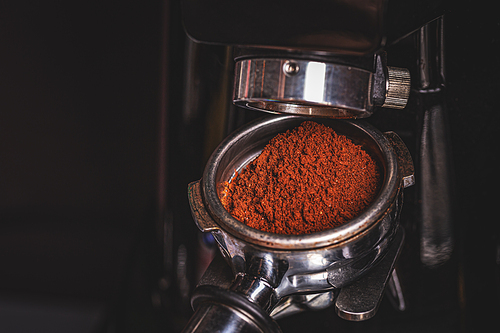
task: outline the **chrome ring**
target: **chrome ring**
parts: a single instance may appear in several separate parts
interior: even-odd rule
[[[353,67],[331,63],[304,60],[267,58],[265,59],[248,59],[237,61],[235,72],[235,81],[233,101],[236,105],[251,109],[269,112],[335,118],[362,118],[370,116],[373,112],[372,93],[373,72]]]

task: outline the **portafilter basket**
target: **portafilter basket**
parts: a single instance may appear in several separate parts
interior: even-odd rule
[[[287,235],[264,232],[247,226],[237,220],[226,211],[219,199],[225,183],[261,153],[263,149],[273,137],[297,126],[312,118],[295,116],[272,116],[259,119],[239,129],[226,138],[213,153],[207,163],[202,179],[189,185],[188,192],[193,217],[200,230],[212,233],[224,258],[231,268],[235,278],[229,289],[241,295],[274,316],[278,314],[280,307],[292,295],[316,294],[339,290],[362,276],[383,258],[398,233],[399,227],[398,217],[402,202],[402,189],[413,184],[413,166],[411,158],[405,145],[394,132],[382,133],[366,122],[328,119],[312,119],[331,128],[339,134],[345,135],[368,152],[381,168],[382,182],[379,192],[373,202],[357,217],[340,226],[324,231],[301,235]]]

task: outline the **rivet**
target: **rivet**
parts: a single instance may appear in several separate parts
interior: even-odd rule
[[[300,70],[299,66],[296,62],[290,61],[286,61],[283,66],[283,72],[288,76],[292,76],[296,75],[299,71]]]

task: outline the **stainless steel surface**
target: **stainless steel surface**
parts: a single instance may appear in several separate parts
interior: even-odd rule
[[[396,268],[394,268],[391,275],[386,288],[386,294],[388,294],[391,302],[394,308],[401,312],[406,310],[407,306],[406,302],[401,283],[399,278],[398,273]]]
[[[235,280],[230,268],[220,255],[216,255],[214,259],[205,272],[193,294],[192,301],[192,305],[195,310],[195,312],[182,332],[195,332],[199,333],[204,332],[208,333],[217,332],[248,332],[277,333],[282,332],[277,324],[264,310],[261,306],[248,297],[252,294],[251,290],[255,284],[248,281],[244,281],[244,276],[240,275]]]
[[[283,59],[247,59],[236,62],[234,100],[237,105],[262,111],[326,117],[345,118],[362,118],[371,115],[373,110],[373,104],[371,100],[373,73],[357,68],[331,63],[301,60]]]
[[[259,247],[241,240],[221,230],[213,233],[226,260],[236,274],[244,274],[248,272],[249,261],[253,261],[265,266],[266,261],[272,264],[272,269],[267,273],[265,278],[268,282],[272,280],[276,281],[273,295],[277,301],[286,296],[297,293],[310,293],[323,292],[336,287],[342,287],[366,272],[372,266],[384,252],[389,242],[385,240],[386,236],[389,240],[394,232],[395,220],[387,213],[388,217],[380,222],[380,226],[357,236],[356,239],[340,245],[336,245],[314,249],[296,250],[281,250]],[[355,270],[349,270],[349,266],[354,263],[361,265]],[[257,272],[254,276],[262,277],[263,272]],[[349,274],[341,275],[341,271],[349,271]],[[261,289],[264,293],[268,294],[267,289]],[[259,296],[253,295],[254,299]]]
[[[387,281],[394,276],[393,270],[394,264],[401,248],[404,234],[402,228],[398,227],[394,237],[385,253],[379,257],[380,261],[361,277],[361,282],[339,288],[335,288],[325,292],[309,293],[297,293],[281,298],[280,302],[271,308],[268,303],[261,302],[267,292],[273,292],[269,284],[258,278],[251,280],[248,274],[239,274],[233,279],[230,267],[218,255],[214,260],[199,283],[199,287],[212,286],[235,292],[245,297],[251,302],[256,304],[269,313],[274,319],[286,317],[293,314],[307,310],[319,310],[329,307],[335,302],[341,315],[344,319],[360,321],[368,319],[375,314]],[[204,315],[199,314],[207,310],[200,310],[196,307],[195,319],[205,321]],[[228,321],[238,321],[232,313],[221,316]],[[229,305],[222,301],[220,305],[209,307],[215,313],[218,306],[226,307]],[[259,286],[264,286],[268,290],[264,293],[259,292]],[[229,323],[228,326],[232,327],[238,323]],[[360,266],[358,261],[352,265]],[[337,272],[333,275],[341,275],[341,272]],[[260,300],[250,295],[257,295]],[[210,303],[218,303],[216,299]],[[338,299],[339,291],[342,297]],[[226,308],[221,312],[228,312]],[[353,272],[347,272],[349,276]],[[352,267],[346,266],[347,270]],[[197,327],[196,332],[200,332]]]
[[[370,270],[370,273],[357,280],[351,284],[341,289],[335,304],[337,314],[342,318],[353,321],[361,321],[369,319],[375,315],[385,290],[385,287],[392,274],[396,260],[400,252],[404,237],[403,229],[399,228],[392,243],[384,257],[379,263]]]
[[[394,235],[390,235],[392,236],[382,239],[367,255],[356,258],[348,265],[334,269],[328,269],[328,282],[335,288],[339,289],[347,285],[364,274],[378,263],[381,258],[385,256],[385,252],[394,245],[393,242]],[[398,248],[401,244],[402,240],[400,236],[401,240],[396,241]],[[399,227],[394,233],[400,231]]]
[[[362,321],[370,318],[376,313],[388,279],[393,287],[395,286],[394,277],[395,276],[394,265],[401,249],[403,243],[404,233],[403,229],[399,227],[396,234],[383,258],[375,257],[381,261],[376,266],[372,266],[365,276],[360,277],[360,282],[355,282],[351,285],[344,286],[343,282],[348,281],[353,282],[349,276],[356,273],[356,267],[360,267],[359,263],[355,263],[344,267],[336,271],[328,271],[328,278],[330,283],[337,288],[328,292],[311,294],[293,295],[284,298],[273,310],[271,314],[275,319],[284,317],[307,310],[318,310],[329,307],[334,303],[336,304],[336,310],[340,317],[353,321]],[[362,258],[357,261],[367,260]],[[343,295],[339,299],[337,295]],[[355,277],[359,277],[358,273]],[[395,278],[397,280],[397,274]]]
[[[236,105],[265,112],[292,114],[333,118],[363,118],[371,115],[376,101],[380,98],[383,107],[401,109],[405,107],[409,96],[410,88],[410,72],[406,69],[383,66],[376,69],[382,71],[377,75],[368,70],[341,64],[297,59],[256,58],[240,60],[236,62],[234,95],[233,100]],[[379,78],[384,86],[379,86]]]
[[[263,330],[258,326],[246,315],[231,307],[221,304],[207,303],[202,305],[197,309],[184,329],[183,332],[197,332],[199,333],[204,332],[208,333],[217,332],[238,332],[259,333],[263,333]]]
[[[330,307],[333,303],[338,293],[338,290],[332,290],[322,293],[309,294],[299,295],[292,295],[283,299],[273,310],[270,314],[274,319],[279,319],[287,317],[300,312],[311,310],[316,311],[324,309]]]
[[[266,279],[259,276],[241,273],[238,273],[236,277],[230,288],[230,290],[234,291],[238,293],[246,296],[248,300],[260,306],[262,309],[267,310],[271,308],[275,304],[276,300],[276,296],[273,288],[270,284]]]

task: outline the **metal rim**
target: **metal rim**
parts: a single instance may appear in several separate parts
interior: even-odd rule
[[[333,63],[313,61],[298,59],[272,58],[254,58],[237,61],[235,71],[235,81],[233,101],[236,105],[247,108],[274,113],[327,117],[340,119],[369,117],[373,112],[372,89],[373,73],[359,68]]]
[[[311,119],[307,117],[287,116],[273,116],[255,121],[238,130],[226,138],[213,153],[207,163],[201,183],[203,195],[206,207],[210,214],[221,228],[233,236],[253,244],[274,249],[310,249],[323,247],[341,243],[357,235],[362,233],[376,223],[385,213],[397,196],[400,182],[397,166],[397,159],[388,141],[380,131],[366,123],[343,120],[320,120],[324,121],[331,121],[342,122],[366,134],[377,146],[383,159],[384,180],[378,195],[363,213],[350,221],[338,227],[320,232],[301,235],[287,235],[270,233],[249,227],[234,218],[222,205],[218,196],[216,176],[219,168],[224,157],[233,146],[241,140],[257,135],[261,131],[269,129],[275,129],[285,124],[295,124]]]
[[[319,117],[325,117],[339,119],[343,119],[364,118],[370,116],[371,112],[352,109],[342,108],[327,105],[315,104],[311,102],[304,104],[298,101],[274,101],[266,100],[250,99],[248,100],[236,101],[235,104],[249,109],[271,113],[282,114],[288,114],[305,115]]]

